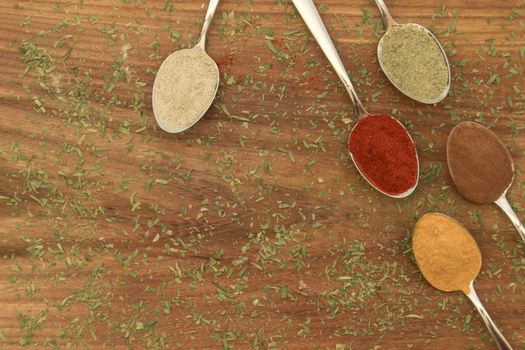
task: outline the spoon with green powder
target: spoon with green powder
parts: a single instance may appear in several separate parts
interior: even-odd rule
[[[386,29],[384,36],[380,40],[377,51],[380,66],[387,77],[396,88],[407,96],[421,103],[432,104],[438,103],[446,97],[450,89],[451,79],[450,66],[445,51],[437,39],[427,28],[415,23],[400,24],[396,22],[390,14],[383,0],[375,0],[383,18]]]
[[[198,122],[210,107],[217,93],[220,78],[218,66],[215,62],[205,51],[206,36],[220,0],[210,0],[199,41],[195,47],[177,51],[168,56],[162,64],[157,73],[153,87],[152,98],[153,113],[158,124],[165,131],[171,133],[179,133],[188,129]]]
[[[419,175],[419,162],[415,145],[410,135],[402,123],[390,115],[374,114],[368,113],[359,98],[330,36],[312,0],[293,0],[295,6],[344,85],[359,114],[359,120],[350,133],[348,144],[351,157],[358,171],[369,184],[383,194],[393,198],[403,198],[411,195],[417,186]]]

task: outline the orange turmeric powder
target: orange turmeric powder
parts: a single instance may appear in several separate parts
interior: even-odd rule
[[[470,284],[477,276],[481,268],[481,254],[477,243],[468,231],[457,221],[445,215],[437,213],[429,213],[420,218],[416,224],[413,235],[413,251],[418,265],[425,279],[436,288],[443,291],[462,291],[466,294],[470,293]]]

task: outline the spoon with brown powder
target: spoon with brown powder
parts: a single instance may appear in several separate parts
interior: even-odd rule
[[[474,122],[464,122],[456,126],[450,133],[447,144],[447,158],[449,170],[453,180],[458,190],[466,199],[476,204],[496,203],[508,216],[525,243],[525,228],[507,200],[506,195],[514,180],[514,165],[511,155],[503,143],[496,134],[482,125]]]
[[[481,302],[474,288],[474,281],[481,270],[482,258],[478,245],[470,233],[457,221],[445,215],[438,213],[430,213],[421,217],[416,224],[413,233],[413,251],[417,264],[426,280],[434,287],[444,292],[461,291],[471,300],[485,323],[497,346],[501,350],[512,350],[511,346],[499,330]]]

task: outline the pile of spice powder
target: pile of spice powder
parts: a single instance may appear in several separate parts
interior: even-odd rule
[[[469,201],[479,204],[495,202],[508,188],[512,183],[514,175],[514,168],[510,152],[496,134],[482,125],[474,122],[464,122],[456,126],[450,134],[447,143],[447,159],[450,172],[458,191]]]
[[[168,130],[186,128],[194,124],[203,113],[208,109],[216,94],[218,81],[218,70],[215,62],[199,47],[176,51],[167,58],[158,71],[153,90],[153,107],[155,116],[160,126]]]
[[[467,294],[470,292],[470,284],[477,276],[481,268],[481,254],[477,243],[468,231],[457,221],[445,215],[438,213],[429,213],[420,218],[416,224],[413,236],[413,252],[420,270],[427,281],[436,288],[443,291],[462,291]]]
[[[349,138],[349,149],[358,168],[373,185],[385,193],[392,195],[399,195],[405,193],[416,185],[418,173],[418,163],[415,145],[404,127],[394,117],[383,115],[373,115],[362,119],[353,130]]]
[[[413,24],[396,25],[388,30],[379,43],[379,60],[386,75],[400,90],[408,96],[421,102],[430,103],[443,97],[449,83],[449,72],[446,60],[438,44],[423,27]]]

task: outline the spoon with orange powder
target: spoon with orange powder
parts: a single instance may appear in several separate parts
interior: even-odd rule
[[[469,232],[457,221],[443,214],[435,213],[430,213],[421,217],[416,224],[413,233],[413,252],[418,266],[426,280],[434,287],[444,292],[462,291],[472,302],[485,323],[497,346],[501,350],[512,350],[511,346],[497,327],[481,302],[474,288],[474,281],[480,272],[482,260],[481,253],[476,242]]]

